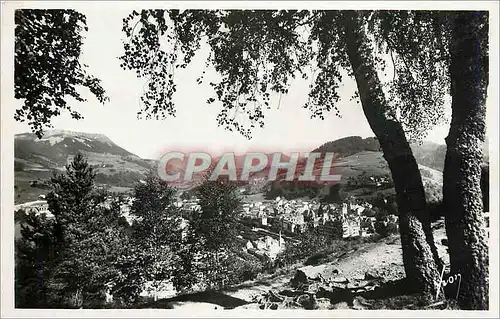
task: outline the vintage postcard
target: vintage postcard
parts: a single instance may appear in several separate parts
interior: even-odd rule
[[[498,316],[498,68],[499,8],[496,2],[281,2],[3,1],[1,25],[1,305],[2,317],[357,317],[440,317],[455,316],[494,317]]]

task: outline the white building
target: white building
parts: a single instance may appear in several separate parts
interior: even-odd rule
[[[14,211],[17,211],[23,209],[27,214],[31,214],[33,213],[36,215],[45,214],[50,218],[54,217],[52,213],[48,210],[48,205],[47,201],[43,200],[39,200],[16,205],[15,204]]]

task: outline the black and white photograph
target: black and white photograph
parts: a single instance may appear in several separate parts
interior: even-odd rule
[[[335,2],[277,2],[255,1],[228,2],[52,1],[2,1],[1,147],[2,317],[115,317],[146,316],[234,317],[245,316],[302,317],[363,316],[498,317],[498,53],[499,7],[497,2]]]

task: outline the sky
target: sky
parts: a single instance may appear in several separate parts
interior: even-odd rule
[[[122,19],[129,13],[130,9],[102,9],[96,6],[80,11],[86,15],[89,29],[84,42],[82,58],[83,62],[89,65],[89,73],[101,79],[110,101],[103,105],[85,89],[80,90],[89,101],[82,103],[70,100],[72,106],[85,117],[81,120],[73,120],[67,113],[55,118],[51,121],[55,129],[60,129],[92,133],[100,133],[106,135],[118,145],[143,158],[159,158],[166,149],[179,145],[193,145],[206,147],[217,150],[227,150],[244,151],[248,149],[272,149],[276,151],[291,150],[311,150],[326,142],[352,135],[367,137],[374,135],[365,118],[360,105],[349,99],[355,91],[355,84],[353,80],[346,81],[339,90],[342,100],[338,103],[343,118],[336,117],[332,111],[323,120],[310,118],[310,111],[302,107],[306,101],[309,82],[302,80],[294,81],[288,95],[282,95],[279,104],[276,96],[272,104],[273,108],[266,113],[265,128],[253,130],[252,139],[248,140],[236,132],[230,132],[217,125],[216,116],[220,109],[220,104],[207,105],[206,100],[214,95],[212,89],[207,83],[196,85],[196,78],[200,76],[204,66],[206,50],[202,50],[195,58],[188,68],[175,74],[178,87],[175,97],[177,116],[163,120],[137,120],[137,113],[140,109],[140,100],[145,80],[136,77],[134,72],[121,69],[118,57],[123,53]],[[448,129],[447,124],[432,130],[426,139],[443,145]],[[24,123],[14,123],[14,133],[29,132],[29,126]]]

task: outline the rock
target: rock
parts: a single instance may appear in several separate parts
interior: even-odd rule
[[[329,299],[327,298],[316,298],[317,308],[319,310],[327,310],[331,308],[331,304]]]
[[[298,270],[303,271],[307,278],[311,280],[318,281],[324,280],[323,275],[324,270],[325,272],[326,267],[325,265],[322,265],[318,266],[309,266],[303,267]]]
[[[333,283],[339,283],[346,284],[350,281],[347,278],[343,277],[334,277],[329,280]]]
[[[367,285],[363,287],[365,291],[370,291],[374,290],[377,286],[378,285]]]
[[[365,273],[364,279],[366,280],[381,279],[383,278],[370,271],[366,271],[368,272],[365,272]]]
[[[358,281],[347,284],[347,288],[350,289],[357,289],[362,288],[369,284],[369,281],[364,280],[362,281]]]
[[[367,309],[366,308],[367,303],[366,303],[364,298],[360,297],[357,297],[353,299],[353,302],[352,309],[359,310]]]
[[[337,303],[331,306],[331,309],[350,309],[350,308],[347,303],[348,302],[343,301],[338,303]]]
[[[297,270],[294,277],[291,279],[290,283],[292,287],[297,288],[304,284],[306,284],[308,281],[306,274],[301,270]]]
[[[314,283],[310,285],[309,284],[307,291],[309,293],[315,294],[319,289],[320,285],[319,287],[318,283]]]
[[[345,289],[347,288],[347,284],[346,283],[342,283],[332,282],[329,284],[330,287],[338,289]]]
[[[364,298],[360,296],[357,296],[353,301],[353,306],[358,308],[359,309],[373,309],[373,304],[369,302]]]
[[[269,309],[273,310],[277,310],[278,308],[278,304],[274,303],[272,303],[269,307]]]

